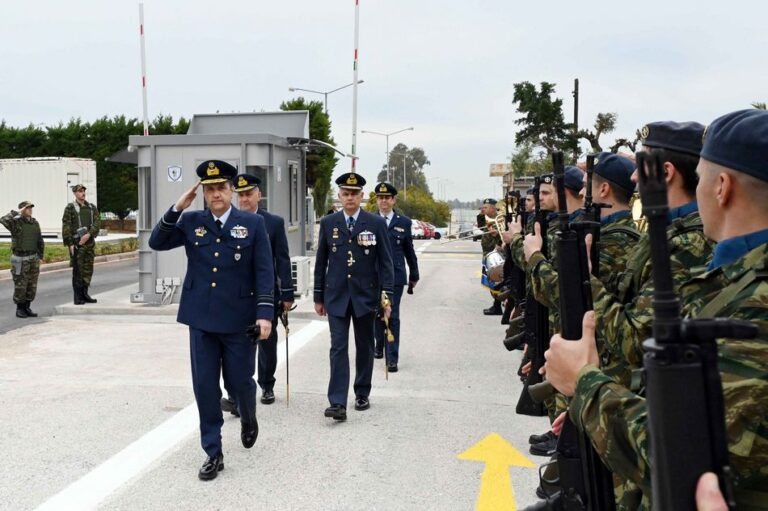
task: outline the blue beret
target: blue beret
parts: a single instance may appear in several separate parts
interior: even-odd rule
[[[702,137],[705,128],[702,124],[695,122],[684,122],[663,121],[646,124],[640,131],[641,142],[644,146],[669,150],[689,154],[695,156],[699,156],[702,148]]]
[[[235,188],[234,188],[236,192],[242,192],[250,190],[261,185],[261,180],[257,177],[252,175],[246,174],[238,174],[235,179]]]
[[[564,187],[573,191],[578,192],[583,188],[583,179],[584,173],[578,167],[572,166],[566,166],[564,174]]]
[[[596,156],[593,170],[594,174],[627,191],[633,192],[636,185],[632,182],[631,177],[635,169],[635,165],[633,161],[628,158],[609,152],[603,152]]]
[[[483,204],[488,205],[494,205],[494,207],[497,203],[497,200],[492,198],[486,198],[483,202]]]
[[[378,197],[379,195],[383,196],[387,195],[396,196],[398,192],[396,188],[390,183],[386,182],[381,182],[376,185],[375,189],[375,193]]]
[[[207,160],[200,163],[195,171],[200,179],[202,184],[210,184],[231,181],[237,174],[237,169],[232,165],[226,162],[219,160]]]
[[[539,176],[538,175],[539,183],[542,184],[553,184],[554,182],[554,176],[551,172],[547,174],[543,174]]]
[[[750,109],[733,112],[720,117],[711,123],[705,132],[704,141],[701,157],[712,162],[749,175],[764,181],[768,181],[768,111],[756,109]]]
[[[359,174],[350,172],[343,174],[336,179],[335,183],[341,188],[356,190],[362,190],[363,186],[366,184],[366,180]]]

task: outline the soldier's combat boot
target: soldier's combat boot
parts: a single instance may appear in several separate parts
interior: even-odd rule
[[[27,318],[28,316],[25,308],[23,303],[17,303],[16,317],[21,318]]]
[[[73,287],[74,291],[74,304],[77,305],[81,305],[86,303],[83,296],[82,295],[82,288],[79,286],[75,286]]]
[[[38,314],[32,311],[30,307],[31,303],[31,302],[28,301],[24,303],[24,308],[26,313],[28,317],[38,317]]]
[[[503,313],[500,303],[501,302],[495,301],[494,302],[492,306],[492,307],[483,310],[484,315],[502,315]]]
[[[97,303],[97,299],[92,298],[88,293],[88,287],[83,287],[82,290],[83,290],[82,295],[83,299],[85,303]]]

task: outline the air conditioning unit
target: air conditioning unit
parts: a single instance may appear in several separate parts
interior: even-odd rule
[[[295,297],[301,297],[307,295],[310,290],[310,282],[311,258],[304,256],[295,256],[291,258],[291,271]]]

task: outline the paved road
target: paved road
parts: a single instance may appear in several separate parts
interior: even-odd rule
[[[12,302],[13,288],[13,280],[0,280],[0,334],[34,323],[43,322],[44,318],[52,315],[55,306],[73,301],[73,292],[71,284],[71,269],[65,269],[41,274],[39,278],[37,296],[31,307],[40,317],[36,319],[32,318],[22,319],[15,317],[16,305]],[[137,281],[138,259],[96,264],[94,272],[93,283],[89,291],[92,296],[118,287],[122,287]]]
[[[503,330],[497,318],[481,315],[489,296],[479,285],[479,244],[467,242],[444,244],[418,241],[422,278],[414,294],[404,296],[400,371],[385,380],[382,362],[376,361],[370,411],[349,410],[346,424],[323,418],[329,370],[327,322],[304,313],[292,321],[290,344],[290,407],[286,406],[284,361],[279,361],[275,405],[257,407],[261,433],[252,451],[241,447],[238,420],[226,416],[223,431],[225,470],[212,482],[198,482],[197,471],[203,460],[189,371],[187,329],[166,317],[88,316],[59,317],[7,333],[0,343],[0,404],[3,426],[0,430],[0,449],[13,465],[0,482],[0,509],[48,509],[163,510],[167,509],[370,510],[473,510],[482,484],[512,483],[518,508],[535,502],[536,469],[501,463],[496,480],[483,462],[460,460],[458,455],[495,432],[532,462],[544,461],[527,454],[527,435],[546,429],[546,419],[517,416],[513,411],[521,388],[515,374],[520,352],[508,353],[501,345]],[[279,354],[284,352],[285,342],[281,327]],[[306,313],[313,305],[306,300],[300,307]]]

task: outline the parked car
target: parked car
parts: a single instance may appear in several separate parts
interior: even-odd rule
[[[434,236],[434,228],[429,226],[431,225],[425,222],[421,221],[420,222],[423,229],[424,233],[423,235],[424,239],[432,239]]]
[[[412,225],[411,230],[413,239],[424,239],[424,230],[421,224],[418,220],[412,220]]]

